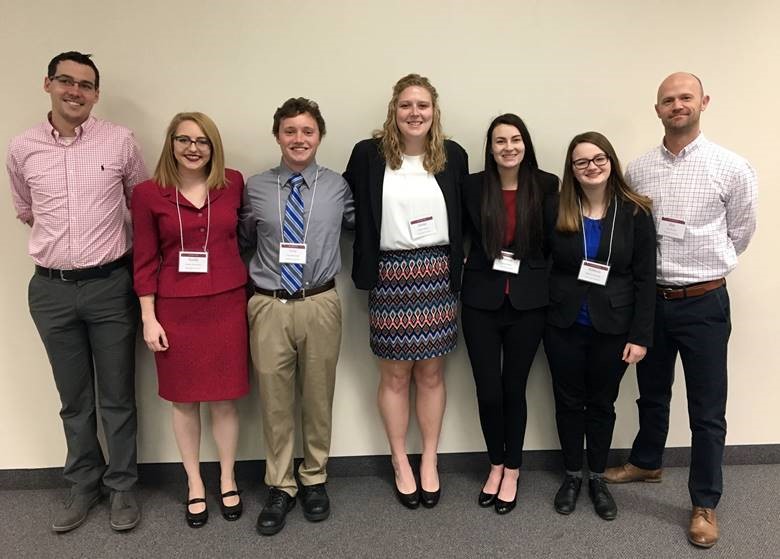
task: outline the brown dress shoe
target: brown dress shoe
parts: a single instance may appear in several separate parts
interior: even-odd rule
[[[710,548],[719,540],[719,532],[715,509],[694,506],[692,511],[688,533],[688,539],[690,543],[696,546],[704,548]]]
[[[662,469],[642,469],[628,462],[620,466],[607,468],[604,474],[604,480],[610,483],[625,483],[641,481],[654,483],[662,481]]]

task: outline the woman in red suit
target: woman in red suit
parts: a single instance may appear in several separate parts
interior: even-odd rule
[[[217,127],[207,115],[195,112],[177,114],[169,125],[164,146],[153,177],[135,188],[132,199],[134,234],[134,272],[135,288],[141,303],[144,341],[155,356],[160,396],[172,402],[174,432],[188,479],[187,523],[193,528],[206,524],[208,513],[199,461],[200,433],[200,402],[209,402],[213,432],[221,465],[220,508],[225,519],[236,520],[243,510],[233,475],[238,437],[238,416],[234,400],[248,393],[246,302],[245,286],[248,274],[239,254],[236,231],[244,184],[240,172],[224,168],[224,152]]]

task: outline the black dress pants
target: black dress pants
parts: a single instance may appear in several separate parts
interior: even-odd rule
[[[689,476],[689,491],[693,506],[716,508],[722,493],[722,468],[726,431],[725,415],[727,394],[727,346],[731,330],[729,297],[725,286],[700,296],[669,301],[657,296],[654,331],[654,344],[643,361],[637,365],[639,430],[633,445],[629,461],[640,468],[656,469],[661,467],[669,424],[670,403],[677,355],[679,353],[684,371],[691,439],[691,462]]]
[[[29,284],[28,298],[31,315],[45,347],[62,404],[60,415],[64,426],[67,448],[64,476],[74,492],[89,493],[97,490],[101,482],[111,490],[130,490],[137,481],[136,448],[137,423],[135,399],[135,346],[138,321],[138,301],[133,291],[129,267],[122,267],[112,271],[108,277],[77,281],[66,281],[34,275]],[[97,435],[97,416],[99,410],[107,443],[108,467]]]
[[[491,464],[514,469],[522,466],[522,455],[527,417],[525,392],[529,372],[543,334],[546,318],[546,307],[528,310],[516,310],[507,297],[498,310],[484,310],[462,305],[462,326],[476,387],[480,421]]]
[[[566,471],[580,471],[583,467],[583,444],[587,442],[587,458],[590,471],[596,473],[604,473],[611,443],[615,420],[614,403],[618,395],[620,382],[628,365],[621,359],[627,339],[627,334],[615,335],[598,333],[594,328],[574,323],[570,328],[559,328],[548,324],[545,332],[544,345],[552,376],[556,410],[556,421]]]

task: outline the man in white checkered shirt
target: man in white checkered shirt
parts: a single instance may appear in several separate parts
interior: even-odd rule
[[[55,513],[51,528],[58,533],[75,529],[86,519],[89,509],[101,499],[103,487],[111,492],[110,525],[116,531],[133,529],[141,517],[132,491],[137,479],[136,440],[137,427],[134,382],[134,353],[139,308],[128,267],[130,246],[128,202],[134,186],[148,177],[138,144],[129,129],[91,116],[91,110],[99,98],[99,71],[88,55],[73,51],[59,54],[50,61],[42,89],[50,96],[51,109],[45,121],[10,140],[6,165],[17,218],[31,228],[28,249],[36,267],[28,289],[30,313],[46,349],[62,405],[60,412],[67,444],[67,458],[62,472],[72,491]],[[107,465],[97,433],[97,415],[101,417],[109,461]],[[99,411],[94,392],[98,391]]]
[[[731,329],[729,301],[725,277],[737,265],[737,256],[747,248],[756,226],[757,184],[755,172],[745,159],[707,140],[700,132],[700,116],[710,102],[699,79],[692,74],[679,72],[671,75],[660,84],[655,110],[665,129],[664,143],[629,164],[625,177],[634,189],[652,199],[658,237],[656,310],[653,347],[636,367],[640,397],[638,403],[640,427],[627,464],[606,470],[605,477],[611,483],[661,480],[662,458],[668,430],[670,403],[676,357],[680,354],[684,370],[692,435],[689,491],[693,506],[688,533],[689,542],[708,549],[718,541],[719,533],[715,510],[722,492],[722,467],[726,430],[725,414],[727,390],[727,345]]]

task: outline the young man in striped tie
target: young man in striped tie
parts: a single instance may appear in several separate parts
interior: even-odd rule
[[[299,489],[293,470],[296,400],[300,402],[304,457],[298,469],[304,516],[311,521],[326,520],[331,507],[325,487],[331,436],[331,420],[336,368],[341,340],[341,306],[334,279],[341,267],[339,242],[342,226],[354,227],[354,205],[351,191],[341,175],[317,164],[316,153],[326,127],[317,103],[304,98],[290,98],[274,114],[272,131],[281,149],[281,161],[278,166],[250,178],[247,182],[240,229],[242,244],[255,247],[249,269],[255,292],[248,304],[252,361],[258,378],[266,452],[265,482],[269,489],[268,498],[257,520],[257,529],[261,535],[274,535],[284,527],[286,515],[294,505]]]

